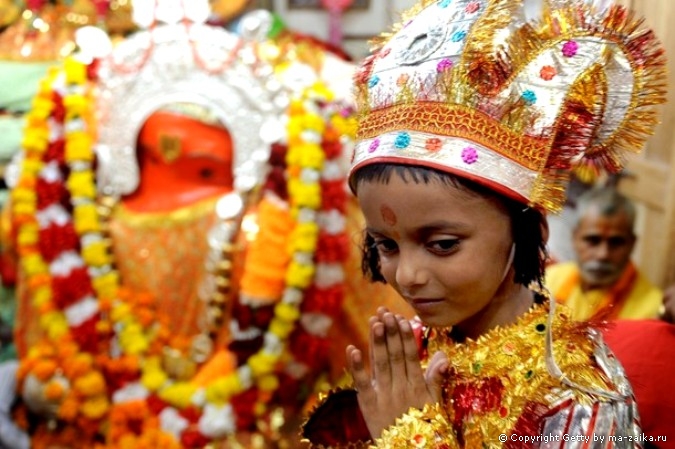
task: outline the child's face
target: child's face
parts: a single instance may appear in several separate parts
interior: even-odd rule
[[[366,220],[367,232],[374,238],[380,258],[382,275],[413,308],[425,323],[432,326],[450,326],[462,323],[475,316],[491,303],[504,281],[512,243],[510,219],[506,211],[497,201],[433,180],[427,184],[404,181],[394,173],[387,184],[376,182],[359,183],[357,195]]]

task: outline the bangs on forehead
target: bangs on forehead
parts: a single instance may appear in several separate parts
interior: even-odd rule
[[[424,184],[428,184],[433,181],[438,181],[445,185],[457,188],[470,194],[496,198],[502,198],[499,194],[490,189],[470,180],[447,172],[428,167],[405,164],[383,163],[378,163],[367,165],[358,169],[352,176],[350,183],[354,192],[357,193],[359,185],[368,182],[373,182],[387,185],[394,174],[407,183]]]

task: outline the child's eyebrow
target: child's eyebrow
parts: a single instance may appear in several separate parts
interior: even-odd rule
[[[414,230],[417,232],[426,234],[437,231],[468,232],[471,228],[470,225],[462,222],[454,222],[443,220],[438,220],[438,221],[427,223]],[[387,235],[387,231],[382,231],[372,227],[368,226],[364,230],[371,235]]]

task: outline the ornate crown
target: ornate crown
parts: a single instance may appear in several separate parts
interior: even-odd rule
[[[359,113],[359,133],[351,171],[375,162],[405,163],[433,167],[469,178],[534,207],[554,211],[561,208],[570,171],[581,163],[597,169],[620,170],[625,151],[639,151],[657,122],[655,105],[665,101],[665,56],[652,31],[641,28],[642,21],[620,6],[595,7],[592,1],[442,0],[423,0],[407,14],[408,20],[391,34],[381,38],[376,50],[365,60],[355,77]]]

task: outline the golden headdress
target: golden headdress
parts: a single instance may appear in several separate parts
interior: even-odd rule
[[[376,50],[364,61],[355,78],[359,117],[359,132],[351,173],[367,164],[387,162],[428,166],[469,178],[534,207],[554,211],[561,208],[570,170],[580,164],[616,172],[621,168],[625,151],[639,151],[657,123],[655,105],[665,101],[665,56],[652,31],[642,28],[642,21],[620,6],[599,6],[591,0],[435,0],[423,0],[408,13],[409,20],[381,39]]]

